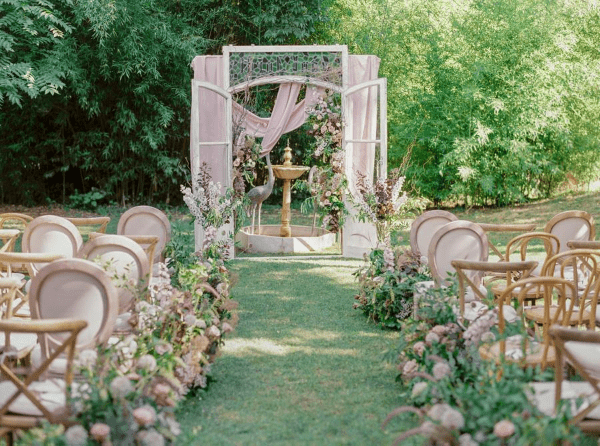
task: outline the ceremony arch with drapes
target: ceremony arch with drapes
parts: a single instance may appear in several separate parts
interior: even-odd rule
[[[343,146],[345,153],[345,168],[350,194],[356,194],[355,185],[358,171],[370,178],[386,176],[387,162],[387,132],[386,83],[384,78],[378,78],[379,60],[376,56],[348,54],[346,45],[316,46],[224,46],[222,56],[197,56],[193,61],[192,100],[190,146],[192,176],[205,161],[211,169],[212,179],[226,187],[232,187],[232,169],[233,125],[239,126],[236,138],[243,139],[247,134],[262,139],[261,157],[269,152],[276,144],[281,136],[300,127],[307,118],[307,109],[311,107],[325,88],[341,93],[342,98]],[[374,225],[357,221],[355,209],[347,202],[351,214],[342,228],[342,255],[348,257],[360,257],[374,247],[377,241]],[[278,83],[279,87],[270,118],[263,118],[255,115],[233,100],[232,95],[255,86]],[[202,245],[203,235],[202,228],[196,225],[196,249]],[[232,228],[221,228],[221,237],[231,237]],[[305,98],[298,102],[299,91],[306,84]]]

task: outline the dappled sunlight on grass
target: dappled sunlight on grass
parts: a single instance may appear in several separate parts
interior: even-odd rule
[[[262,338],[245,339],[235,338],[227,341],[223,349],[223,353],[230,354],[235,356],[258,355],[271,355],[280,356],[295,353],[313,354],[337,356],[358,356],[358,351],[354,349],[328,348],[319,348],[307,346],[295,345],[288,345],[268,339]]]

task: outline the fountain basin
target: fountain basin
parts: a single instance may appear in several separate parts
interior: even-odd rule
[[[273,165],[272,168],[275,176],[280,179],[287,180],[293,180],[299,178],[302,174],[311,169],[305,166],[289,165],[290,166],[284,165]]]
[[[303,226],[291,225],[291,237],[280,237],[280,225],[261,225],[261,230],[260,234],[251,234],[251,226],[243,227],[236,236],[236,241],[239,242],[243,251],[249,253],[304,253],[317,252],[332,246],[335,242],[336,234],[321,228],[313,228],[309,226]]]

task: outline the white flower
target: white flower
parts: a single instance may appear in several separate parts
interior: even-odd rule
[[[442,416],[441,421],[442,425],[447,428],[451,430],[464,428],[465,421],[463,415],[459,411],[452,408],[448,408]]]
[[[425,343],[430,346],[434,343],[438,343],[440,341],[440,337],[435,333],[434,332],[430,332],[426,335],[425,339]]]
[[[196,323],[197,319],[195,315],[193,314],[187,314],[184,319],[184,323],[188,326],[194,326]]]
[[[493,431],[494,435],[501,439],[505,439],[513,435],[515,431],[515,426],[511,421],[507,420],[501,420],[495,424]]]
[[[459,446],[479,446],[479,443],[474,440],[471,436],[470,434],[466,433],[459,436]]]
[[[90,434],[94,440],[101,443],[108,439],[110,434],[110,427],[103,423],[95,423],[90,429]]]
[[[433,374],[436,380],[440,380],[444,377],[449,376],[451,372],[451,369],[447,362],[439,362],[434,365],[433,370]]]
[[[416,397],[424,391],[425,391],[428,385],[426,382],[419,382],[414,385],[414,386],[411,393],[411,397],[414,398]]]
[[[112,394],[114,398],[123,398],[125,397],[134,390],[132,384],[128,378],[123,376],[118,377],[114,378],[110,385],[111,394]]]
[[[97,358],[97,353],[95,350],[87,349],[80,352],[78,358],[78,364],[82,367],[88,367],[86,368],[92,367],[96,364]]]
[[[145,446],[165,446],[165,440],[163,436],[158,432],[153,429],[146,431],[140,431],[136,436],[138,441],[140,445]]]
[[[149,426],[154,424],[156,420],[156,412],[154,408],[150,405],[146,405],[137,408],[131,413],[135,421],[139,426],[144,427]]]
[[[408,375],[414,372],[418,369],[418,365],[415,360],[410,360],[404,365],[403,370],[403,374]]]
[[[65,438],[68,446],[86,446],[88,438],[88,434],[86,430],[83,426],[79,425],[74,425],[67,429],[65,433]]]
[[[451,409],[451,408],[448,404],[444,403],[439,403],[432,406],[427,413],[428,416],[432,419],[436,421],[441,421],[443,416],[446,412],[447,411]]]
[[[141,370],[145,370],[149,372],[154,371],[157,365],[156,359],[152,355],[146,354],[139,359],[137,363],[137,367]]]
[[[218,337],[222,334],[221,333],[219,329],[214,325],[211,325],[206,332],[207,336]]]
[[[174,350],[173,349],[172,345],[164,341],[162,341],[155,345],[155,350],[159,355],[163,355],[163,354],[172,352]]]

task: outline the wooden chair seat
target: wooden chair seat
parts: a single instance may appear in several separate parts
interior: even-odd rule
[[[544,306],[535,306],[533,307],[527,308],[524,310],[524,314],[527,319],[532,321],[541,326],[544,322],[545,316],[545,310]],[[579,309],[574,309],[572,313],[569,315],[569,319],[566,323],[567,325],[574,326],[580,325],[582,320],[589,321],[590,315],[591,315],[589,310],[585,310],[582,316]],[[554,319],[559,308],[555,306],[549,307],[549,317]]]
[[[72,367],[77,336],[88,324],[84,321],[68,319],[25,320],[12,319],[8,320],[0,320],[0,333],[34,334],[42,339],[47,336],[52,336],[56,340],[55,347],[49,355],[40,365],[24,371],[15,368],[10,353],[1,356],[0,369],[0,427],[9,437],[7,442],[11,445],[14,438],[14,431],[38,426],[43,419],[53,423],[68,423],[71,415],[68,405],[68,393],[72,385]],[[59,379],[46,379],[47,368],[55,358],[64,354],[67,359],[67,366]]]
[[[525,346],[525,351],[523,354],[523,345],[521,341],[513,342],[507,341],[504,356],[504,361],[516,363],[525,368],[545,365],[546,366],[552,366],[555,362],[555,351],[554,347],[550,345],[545,349],[544,345],[539,343],[531,344],[527,340]],[[482,345],[479,350],[480,357],[486,360],[492,360],[499,362],[503,355],[501,351],[502,347],[500,342],[495,342],[490,344]]]

